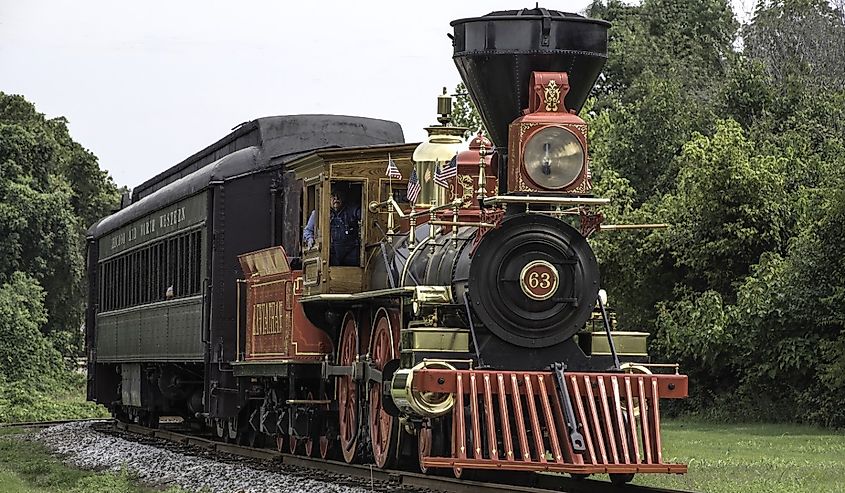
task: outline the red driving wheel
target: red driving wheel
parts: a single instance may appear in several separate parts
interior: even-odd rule
[[[380,468],[390,467],[396,458],[396,452],[398,432],[398,420],[386,412],[383,406],[383,391],[381,383],[371,383],[369,394],[369,425],[374,462]],[[370,354],[372,363],[378,370],[382,370],[388,362],[398,357],[398,341],[392,329],[398,325],[395,314],[389,312],[384,308],[380,308],[377,312],[371,339],[371,349]]]
[[[423,425],[418,434],[417,440],[418,448],[418,459],[420,472],[424,474],[428,473],[428,468],[423,465],[423,458],[431,455],[432,443],[432,431],[430,422],[426,421]]]
[[[305,441],[304,447],[305,451],[305,455],[308,457],[312,457],[313,451],[314,439],[309,436]],[[313,400],[313,392],[309,391],[306,398],[309,400]]]
[[[329,452],[333,445],[334,440],[330,440],[328,433],[329,426],[324,420],[322,428],[320,432],[319,439],[319,454],[322,459],[327,459],[329,456]],[[324,392],[322,396],[322,400],[329,401],[328,395]],[[326,407],[328,408],[328,404]]]
[[[355,458],[357,447],[359,422],[358,409],[358,386],[351,376],[342,376],[337,380],[338,388],[338,410],[340,442],[344,460],[350,464]],[[342,328],[339,347],[338,365],[343,366],[352,366],[358,354],[358,325],[352,312],[347,312]]]

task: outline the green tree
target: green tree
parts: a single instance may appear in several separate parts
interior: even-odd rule
[[[117,188],[107,174],[100,169],[95,157],[70,138],[64,118],[47,119],[22,97],[0,93],[0,282],[8,282],[15,272],[24,272],[39,283],[48,294],[44,302],[49,317],[41,328],[65,355],[75,355],[81,344],[81,317],[84,300],[83,252],[85,227],[114,209],[118,199]]]
[[[719,121],[714,137],[696,135],[685,146],[677,161],[680,170],[677,185],[677,192],[664,198],[664,206],[674,225],[665,233],[665,247],[676,260],[677,266],[685,270],[684,284],[698,292],[713,290],[733,300],[733,283],[749,274],[750,266],[757,263],[764,252],[782,250],[786,243],[786,226],[788,222],[788,196],[785,189],[786,160],[777,156],[757,154],[752,142],[747,140],[741,127],[734,120]]]
[[[453,107],[452,122],[455,126],[468,128],[465,134],[465,138],[476,133],[479,130],[486,132],[484,125],[475,107],[470,98],[465,85],[462,81],[457,86],[455,90],[456,94]]]
[[[41,333],[41,329],[47,320],[47,313],[44,307],[45,293],[36,280],[20,272],[14,272],[0,288],[0,378],[9,383],[26,382],[35,385],[51,382],[62,373],[62,357],[53,346]]]
[[[845,66],[840,58],[845,51],[845,18],[842,11],[835,10],[827,0],[760,0],[757,6],[752,22],[743,29],[742,34],[746,55],[762,62],[767,73],[779,87],[801,81],[805,84],[799,90],[845,90]]]

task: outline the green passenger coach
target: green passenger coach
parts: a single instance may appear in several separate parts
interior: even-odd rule
[[[138,361],[204,361],[200,330],[203,314],[202,286],[208,261],[207,236],[207,192],[202,192],[139,219],[99,240],[99,311],[96,315],[98,362]]]

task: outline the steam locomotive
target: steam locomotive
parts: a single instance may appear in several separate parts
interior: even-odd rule
[[[397,123],[366,118],[311,115],[262,118],[239,126],[231,134],[136,188],[129,204],[88,231],[89,307],[86,316],[89,399],[107,405],[118,418],[156,426],[161,415],[179,415],[197,426],[212,428],[220,439],[390,468],[412,466],[426,471],[447,469],[459,477],[466,471],[556,471],[578,476],[608,472],[614,482],[629,482],[635,473],[684,473],[687,466],[663,461],[658,400],[687,396],[686,375],[653,372],[645,352],[645,333],[613,331],[589,235],[619,226],[603,224],[599,208],[608,201],[591,195],[586,123],[577,116],[607,57],[607,22],[535,7],[453,21],[454,61],[491,138],[475,136],[464,151],[463,128],[452,126],[449,96],[438,97],[438,121],[423,144],[407,144]],[[357,221],[336,236],[340,202]],[[338,263],[331,251],[341,242],[352,249],[349,262]]]

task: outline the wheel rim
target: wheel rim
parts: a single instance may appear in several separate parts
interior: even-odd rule
[[[289,450],[291,454],[297,454],[297,451],[299,447],[300,440],[295,437],[291,435],[288,440],[289,444]]]
[[[387,413],[383,406],[382,383],[373,383],[370,388],[369,399],[369,424],[374,460],[377,466],[381,468],[387,467],[394,457],[396,437],[396,423],[394,417]],[[385,309],[381,308],[377,313],[371,340],[371,349],[370,353],[373,365],[379,370],[383,369],[385,364],[396,357],[395,339],[393,336],[390,316]]]
[[[338,394],[339,408],[338,412],[340,439],[342,451],[345,461],[351,463],[355,457],[357,447],[358,409],[358,392],[357,383],[349,376],[343,376],[338,381]],[[339,365],[344,366],[352,366],[358,353],[358,325],[350,311],[346,316],[341,337],[339,353]]]
[[[320,457],[323,459],[327,459],[328,457],[331,443],[327,436],[321,435],[319,439],[319,443]]]
[[[235,417],[226,420],[227,436],[227,441],[231,443],[236,442],[238,433],[237,425],[237,421]]]
[[[325,415],[321,421],[320,426],[320,433],[318,441],[319,451],[320,457],[324,459],[328,458],[331,443],[328,437],[328,428],[327,419],[328,419]],[[322,397],[323,400],[328,401],[328,396],[326,392],[323,392]],[[329,406],[325,406],[327,410]]]
[[[312,458],[313,450],[314,440],[311,436],[310,437],[311,433],[309,433],[309,437],[305,439],[304,444],[305,455]],[[311,432],[315,422],[312,414],[311,422],[309,425],[309,432]],[[311,400],[314,398],[313,394],[310,390],[306,395],[306,399]]]
[[[280,452],[284,452],[286,449],[287,443],[286,436],[282,435],[277,435],[276,438],[276,442],[277,450]]]
[[[428,473],[428,468],[423,465],[423,458],[429,456],[431,452],[432,442],[432,432],[430,426],[423,425],[418,435],[418,452],[419,468],[422,473]]]

